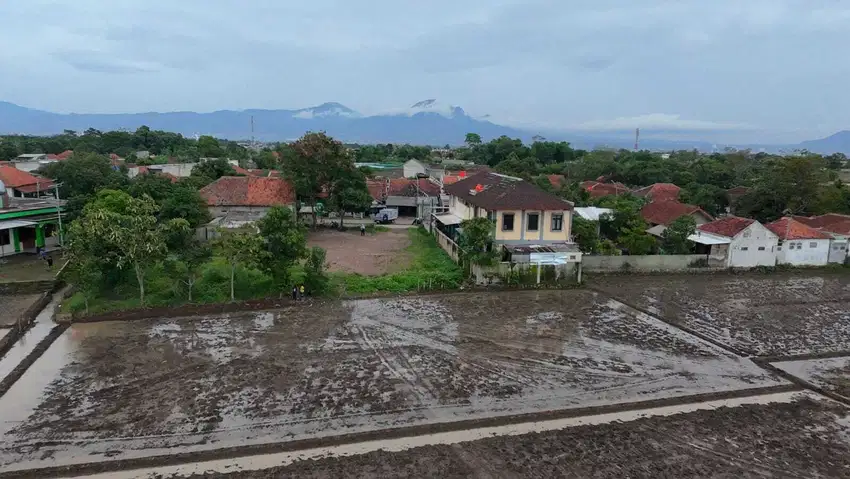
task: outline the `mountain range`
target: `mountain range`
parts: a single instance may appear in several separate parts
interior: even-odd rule
[[[487,116],[475,118],[467,114],[461,107],[445,104],[434,99],[426,99],[406,108],[378,115],[367,116],[334,101],[313,107],[293,110],[277,109],[224,110],[205,113],[187,112],[108,114],[62,114],[27,108],[0,100],[0,134],[52,135],[66,130],[83,131],[92,128],[104,131],[125,129],[131,131],[145,124],[153,129],[177,132],[186,136],[207,135],[231,139],[246,139],[252,136],[251,125],[253,120],[253,137],[260,141],[281,141],[295,139],[307,131],[325,131],[330,135],[349,143],[406,143],[428,145],[461,145],[468,132],[478,133],[485,141],[504,135],[528,142],[538,134],[550,140],[568,141],[578,148],[590,149],[599,147],[632,148],[635,141],[627,131],[591,134],[585,132],[548,130],[534,131],[492,123]],[[850,155],[850,131],[842,131],[826,138],[785,145],[719,145],[711,142],[664,139],[662,131],[641,140],[640,147],[655,150],[696,149],[710,151],[728,146],[773,152],[802,149],[825,154],[840,152]]]

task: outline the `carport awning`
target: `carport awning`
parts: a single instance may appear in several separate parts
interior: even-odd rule
[[[0,230],[12,229],[22,227],[32,226],[36,226],[38,224],[30,221],[18,220],[12,220],[8,221],[0,221]]]
[[[435,215],[436,219],[441,223],[445,225],[455,225],[459,224],[463,221],[462,218],[452,214],[446,214],[442,215]]]
[[[690,235],[687,239],[696,243],[707,245],[728,244],[732,243],[730,239],[722,237],[704,233],[697,233]]]

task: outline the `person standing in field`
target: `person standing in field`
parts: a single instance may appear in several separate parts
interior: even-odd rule
[[[302,284],[299,289],[299,296],[302,300],[304,298],[305,290],[305,288],[303,284]]]
[[[365,225],[361,224],[360,226],[360,230],[361,236],[365,236]]]

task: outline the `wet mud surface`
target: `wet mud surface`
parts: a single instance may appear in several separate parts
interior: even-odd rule
[[[790,374],[806,381],[829,392],[839,395],[850,404],[850,357],[833,358],[780,362],[772,363],[772,365]]]
[[[17,295],[0,295],[0,328],[4,328],[13,326],[28,308],[38,301],[41,295],[39,294],[19,294]],[[0,330],[1,335],[4,331]]]
[[[850,276],[834,274],[810,275],[799,274],[795,275],[733,276],[726,275],[708,276],[628,276],[595,278],[592,282],[593,286],[643,310],[663,318],[667,321],[687,327],[715,341],[748,354],[764,356],[785,356],[850,351]]]
[[[504,436],[448,445],[426,446],[399,452],[378,451],[360,455],[299,461],[287,466],[255,471],[198,474],[189,477],[199,479],[301,477],[305,478],[500,477],[638,478],[740,477],[749,478],[850,477],[850,411],[837,403],[806,398],[792,403],[753,405],[699,411],[663,417],[650,417],[632,421],[583,426],[518,436]]]
[[[72,325],[0,401],[0,469],[14,470],[205,450],[468,419],[642,401],[713,392],[759,388],[786,384],[748,361],[594,292],[573,290],[441,295],[396,299],[361,300],[321,305],[304,304],[275,311],[186,318]]]

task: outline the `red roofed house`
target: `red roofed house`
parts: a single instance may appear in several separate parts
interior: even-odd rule
[[[828,264],[832,236],[825,232],[821,231],[791,217],[784,217],[765,226],[778,236],[780,240],[777,250],[777,264],[787,264],[801,266],[819,266]]]
[[[828,213],[820,216],[807,217],[795,216],[793,218],[814,228],[818,229],[831,235],[832,239],[829,256],[829,263],[845,263],[850,255],[850,215],[846,215],[834,213]]]
[[[231,176],[224,176],[199,191],[201,197],[206,200],[211,215],[215,217],[213,224],[229,228],[237,227],[253,222],[262,218],[272,206],[282,206],[293,207],[296,201],[295,189],[286,180],[279,178],[244,176],[237,177]]]
[[[424,217],[440,203],[440,186],[430,178],[394,178],[389,180],[385,203],[387,207],[398,208],[400,216],[407,216]]]
[[[681,188],[672,183],[655,183],[655,184],[632,191],[632,194],[636,196],[645,198],[651,202],[662,201],[678,201],[679,195]]]
[[[626,194],[630,192],[629,188],[620,183],[603,183],[599,181],[588,180],[580,183],[581,187],[588,192],[591,198],[597,198],[612,195],[617,195]]]
[[[53,191],[54,187],[54,182],[49,179],[33,175],[25,171],[20,170],[12,166],[2,165],[0,168],[0,179],[6,187],[10,197],[26,197],[35,198],[43,196],[55,196]]]
[[[387,196],[388,182],[386,179],[377,178],[373,179],[366,179],[367,188],[371,196],[375,202],[381,203],[385,201]]]
[[[561,187],[566,181],[566,177],[563,175],[551,174],[546,176],[551,186],[556,189]]]
[[[715,219],[699,207],[694,205],[683,204],[675,200],[660,200],[646,204],[641,210],[641,216],[652,226],[646,231],[656,236],[660,236],[672,222],[681,217],[691,215],[695,220],[697,226],[713,221]]]
[[[726,267],[735,268],[748,268],[760,266],[774,266],[776,262],[776,253],[778,237],[759,222],[752,219],[728,216],[723,218],[698,226],[696,232],[688,238],[697,243],[697,253],[707,253],[711,259],[723,261]]]

